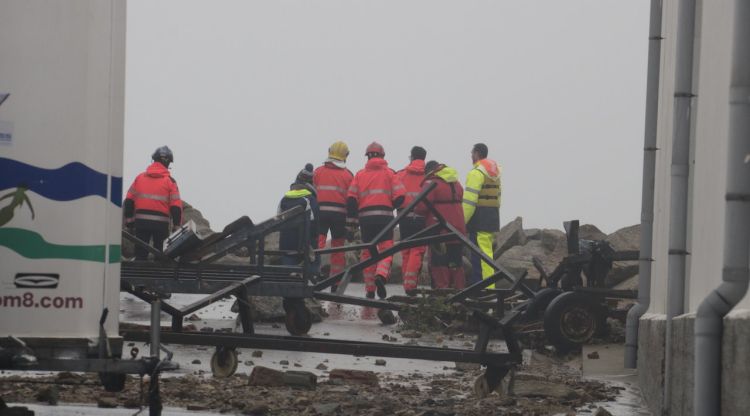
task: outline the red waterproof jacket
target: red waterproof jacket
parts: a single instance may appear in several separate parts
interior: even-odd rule
[[[420,193],[425,176],[425,164],[424,160],[413,160],[409,165],[396,173],[397,177],[405,187],[405,199],[402,206],[405,207],[413,201],[416,196]]]
[[[458,175],[455,169],[442,165],[434,172],[425,178],[424,185],[436,182],[437,186],[427,195],[425,199],[434,205],[435,209],[444,217],[447,222],[455,227],[461,233],[466,234],[466,228],[462,206],[463,194],[463,188],[459,180]],[[417,208],[417,212],[426,217],[426,227],[436,223],[437,220],[426,207],[421,204]]]
[[[405,196],[405,187],[398,179],[394,171],[388,167],[387,162],[381,158],[370,158],[364,168],[357,173],[352,181],[346,197],[356,199],[359,217],[374,216],[393,216],[394,200]]]
[[[126,198],[133,201],[135,210],[135,219],[169,222],[170,212],[170,207],[175,207],[181,211],[182,209],[182,203],[176,181],[170,176],[169,171],[165,166],[158,162],[154,162],[148,167],[146,171],[137,176],[127,193]]]
[[[340,213],[345,216],[347,212],[346,203],[347,193],[353,178],[353,173],[346,168],[339,167],[329,161],[315,170],[313,176],[313,184],[316,189],[318,202],[321,212],[331,212]]]

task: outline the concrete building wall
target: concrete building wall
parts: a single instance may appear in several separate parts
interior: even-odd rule
[[[704,1],[698,3],[699,17],[696,22],[696,57],[698,61],[694,75],[695,91],[697,96],[694,117],[693,165],[691,178],[692,192],[688,230],[688,248],[691,253],[688,282],[686,286],[686,311],[695,312],[700,303],[721,281],[722,260],[724,233],[727,143],[728,137],[730,72],[732,41],[732,1]],[[750,300],[746,297],[739,307],[750,308]]]
[[[670,348],[671,362],[665,362],[667,291],[671,149],[674,115],[673,111],[678,0],[663,0],[661,63],[657,142],[658,152],[656,169],[652,275],[650,308],[639,324],[639,347],[638,356],[639,378],[644,397],[654,415],[693,415],[694,324],[696,310],[705,297],[721,283],[722,275],[729,119],[729,94],[732,45],[734,0],[697,0],[694,46],[693,91],[695,95],[691,117],[691,158],[688,205],[688,250],[685,301],[685,314],[673,319]],[[745,415],[750,407],[747,384],[750,379],[750,350],[746,347],[750,335],[750,296],[746,296],[724,320],[722,360],[722,415]],[[664,400],[664,381],[671,385],[669,396]]]

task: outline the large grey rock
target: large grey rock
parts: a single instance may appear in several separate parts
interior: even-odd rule
[[[497,233],[495,241],[496,241],[494,255],[495,259],[499,258],[503,253],[512,247],[520,245],[525,245],[527,241],[526,235],[523,229],[521,217],[516,217],[514,220],[502,227],[500,231]]]
[[[213,234],[214,232],[211,228],[208,220],[204,217],[200,211],[188,203],[183,201],[183,223],[185,223],[192,220],[196,225],[196,229],[199,234],[206,236]]]
[[[541,237],[541,230],[536,228],[531,228],[533,229],[528,229],[524,230],[527,240],[539,240]]]
[[[589,240],[605,240],[608,236],[599,229],[599,228],[594,225],[590,224],[584,224],[579,226],[579,238]]]
[[[567,242],[565,233],[562,231],[554,229],[545,229],[541,231],[540,241],[545,250],[550,252],[556,250],[560,246],[564,246],[567,252]]]
[[[527,279],[532,280],[539,279],[540,275],[533,263],[533,257],[538,257],[542,262],[545,268],[548,273],[552,271],[566,255],[566,245],[563,238],[563,243],[557,242],[552,250],[547,248],[552,245],[550,243],[546,248],[542,240],[530,240],[523,246],[515,246],[504,252],[496,262],[516,274],[520,274],[524,269],[528,274]],[[552,241],[548,239],[548,244]]]
[[[616,251],[639,250],[640,242],[640,224],[622,228],[607,236],[606,241],[609,242]]]
[[[263,322],[275,322],[282,321],[286,318],[286,313],[283,307],[283,298],[279,297],[261,296],[249,296],[249,303],[251,307],[253,320]],[[321,322],[323,317],[327,315],[318,301],[314,299],[308,298],[304,300],[307,307],[311,312],[313,322]],[[233,304],[232,312],[238,312],[237,306]]]
[[[624,282],[629,280],[638,275],[639,271],[639,266],[637,262],[631,262],[614,262],[612,268],[605,278],[605,287],[612,287],[617,286]],[[635,281],[637,287],[637,278]]]

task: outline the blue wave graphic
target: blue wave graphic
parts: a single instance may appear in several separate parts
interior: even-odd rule
[[[0,191],[11,188],[23,186],[49,199],[60,201],[70,201],[93,195],[97,195],[103,198],[107,198],[107,175],[97,171],[79,162],[73,162],[56,169],[45,169],[14,160],[0,157]],[[111,202],[121,208],[122,186],[122,177],[111,177]]]

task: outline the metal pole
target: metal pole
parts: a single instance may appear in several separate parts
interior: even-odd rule
[[[692,78],[693,72],[694,32],[695,24],[695,0],[683,0],[678,5],[678,17],[676,39],[676,50],[674,109],[674,130],[672,146],[671,179],[669,246],[668,267],[666,336],[665,341],[665,369],[663,407],[666,408],[671,394],[672,358],[672,318],[684,313],[685,281],[688,250],[687,249],[687,226],[689,167],[690,159],[691,117],[694,94]]]
[[[150,352],[150,356],[154,358],[159,359],[160,355],[160,322],[161,304],[161,300],[157,299],[151,303],[151,331]]]
[[[628,313],[626,325],[625,368],[636,368],[637,361],[638,329],[639,320],[649,307],[650,301],[652,254],[653,219],[654,203],[654,191],[656,156],[656,146],[659,80],[660,72],[662,0],[651,0],[651,6],[649,32],[648,65],[645,123],[642,198],[640,241],[639,278],[639,295],[638,302]]]
[[[748,158],[750,151],[750,48],[750,24],[750,2],[743,0],[734,1],[734,19],[731,68],[727,170],[727,187],[725,213],[722,283],[702,301],[697,311],[694,330],[695,349],[694,372],[694,415],[699,416],[721,416],[721,361],[723,318],[747,293],[750,276],[749,269],[750,253],[750,162]],[[744,380],[736,380],[741,384]]]

